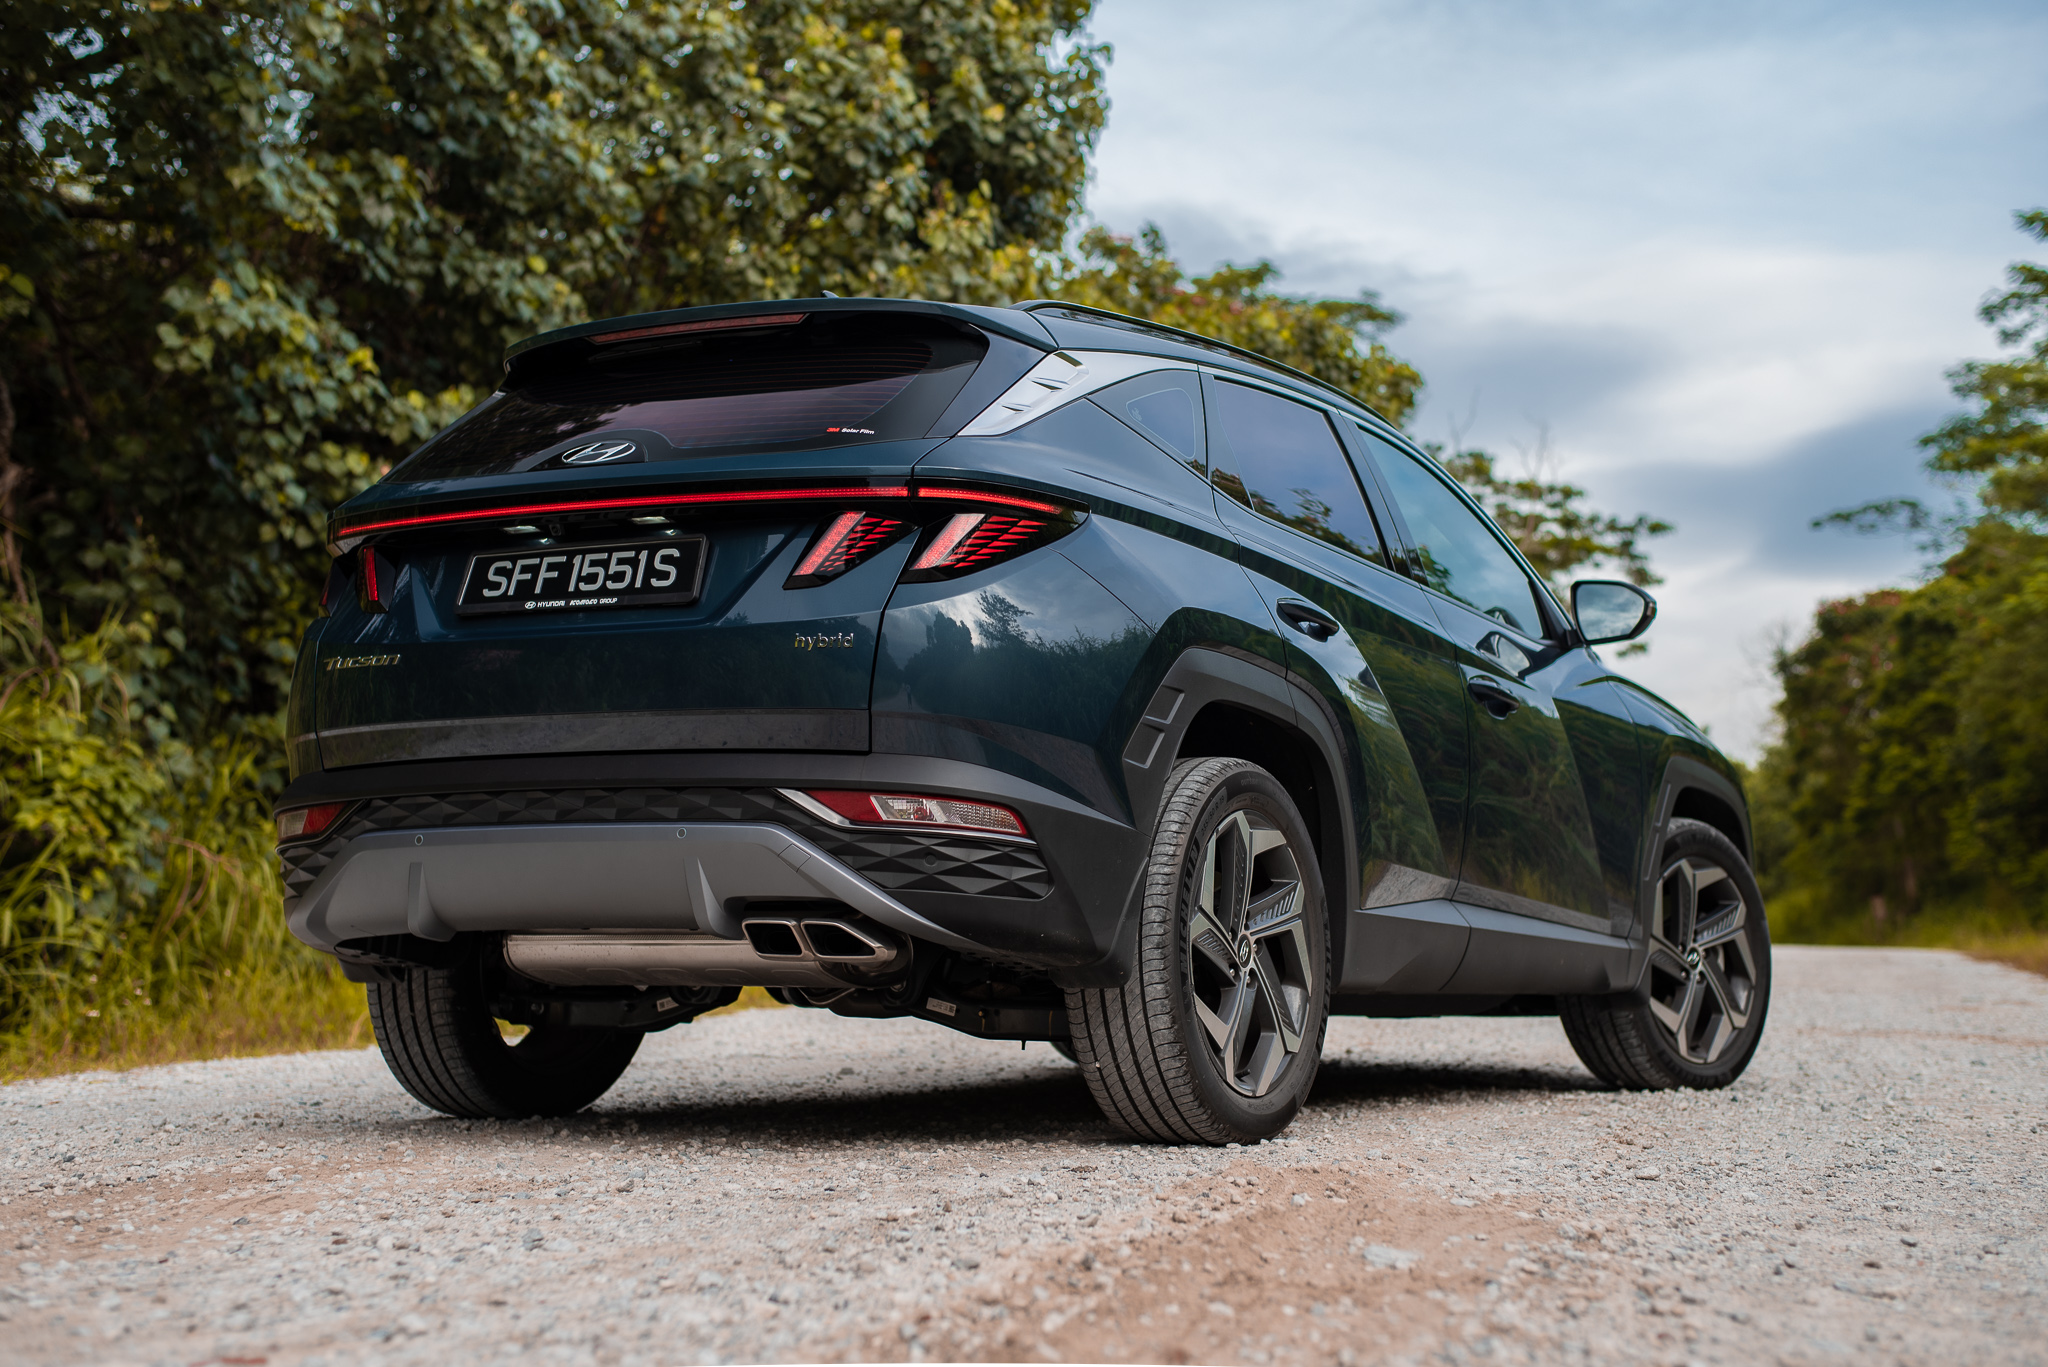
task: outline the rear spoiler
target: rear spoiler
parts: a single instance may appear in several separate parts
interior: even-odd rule
[[[508,375],[545,354],[561,355],[565,351],[587,354],[610,343],[741,327],[789,325],[813,314],[875,312],[913,314],[944,319],[1018,342],[1044,353],[1057,349],[1049,332],[1031,315],[1011,310],[917,300],[821,297],[760,301],[671,310],[591,321],[529,337],[511,345],[504,354]]]

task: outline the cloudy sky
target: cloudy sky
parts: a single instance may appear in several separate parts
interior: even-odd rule
[[[1192,269],[1265,256],[1283,268],[1282,288],[1339,294],[1372,288],[1409,320],[1387,339],[1429,382],[1414,434],[1487,446],[1515,470],[1538,451],[1609,512],[1654,511],[1680,528],[1654,545],[1663,610],[1649,656],[1625,667],[1701,720],[1731,752],[1751,758],[1768,737],[1771,641],[1800,629],[1819,600],[1913,578],[1923,558],[1907,541],[1808,530],[1813,516],[1893,493],[1950,498],[1921,476],[1915,438],[1956,408],[1942,373],[1962,358],[1997,352],[1974,307],[2031,244],[2012,229],[2011,211],[2048,202],[2047,7],[2022,3],[1730,0],[1710,6],[1608,0],[1264,0],[1100,0],[1092,32],[1116,47],[1091,212],[1118,232],[1155,220]]]

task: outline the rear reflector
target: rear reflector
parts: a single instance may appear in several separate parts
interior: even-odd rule
[[[947,577],[977,569],[1029,547],[1048,524],[1044,521],[996,514],[962,513],[949,519],[912,563],[911,571],[934,577]]]
[[[317,837],[330,828],[346,808],[346,803],[331,803],[284,811],[276,815],[277,840],[280,844]]]
[[[826,582],[853,568],[895,540],[908,526],[903,520],[859,512],[847,512],[836,517],[821,531],[785,583],[785,588],[802,588]]]
[[[837,814],[857,823],[951,828],[1024,837],[1028,832],[1018,814],[1003,806],[969,800],[904,794],[838,790],[810,790],[808,795]]]

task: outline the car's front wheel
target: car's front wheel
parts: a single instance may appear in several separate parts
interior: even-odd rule
[[[368,984],[368,1005],[375,1036],[388,1067],[406,1091],[428,1107],[456,1117],[509,1119],[570,1114],[593,1102],[613,1085],[634,1057],[644,1034],[640,1030],[537,1025],[515,1041],[504,1038],[488,1004],[478,964],[471,958],[448,968],[415,967],[400,981]]]
[[[1760,1040],[1771,992],[1771,949],[1761,893],[1745,859],[1724,833],[1701,822],[1677,819],[1668,829],[1649,925],[1649,958],[1637,1000],[1566,996],[1560,1002],[1562,1024],[1575,1051],[1591,1072],[1610,1084],[1640,1089],[1715,1088],[1730,1085],[1745,1070]]]
[[[1328,931],[1322,882],[1307,827],[1285,789],[1268,772],[1244,760],[1211,758],[1180,762],[1169,777],[1146,871],[1137,960],[1129,981],[1120,987],[1069,991],[1068,1010],[1074,1052],[1098,1104],[1113,1124],[1137,1137],[1168,1142],[1252,1142],[1284,1130],[1304,1102],[1317,1071],[1328,1013]]]

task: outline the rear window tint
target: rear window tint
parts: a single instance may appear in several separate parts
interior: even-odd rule
[[[799,324],[763,330],[727,331],[607,345],[566,344],[559,358],[544,358],[400,463],[387,478],[410,482],[582,465],[682,459],[739,451],[804,449],[924,437],[987,351],[985,340],[966,328],[900,314],[812,315]]]
[[[1293,530],[1384,566],[1386,562],[1381,538],[1341,444],[1323,411],[1258,389],[1219,380],[1211,391],[1216,397],[1215,426],[1219,434],[1216,483],[1230,497]]]

